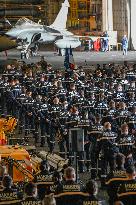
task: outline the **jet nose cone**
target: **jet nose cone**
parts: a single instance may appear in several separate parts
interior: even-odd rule
[[[15,36],[15,31],[11,30],[10,30],[7,32],[6,33],[7,36],[15,37],[16,35]]]

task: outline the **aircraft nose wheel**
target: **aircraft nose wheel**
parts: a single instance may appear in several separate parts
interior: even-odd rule
[[[30,52],[28,51],[21,51],[21,59],[29,59],[30,55]]]
[[[36,45],[34,47],[30,48],[30,53],[32,57],[33,57],[37,56],[38,52],[38,45],[34,44]]]
[[[30,55],[30,53],[28,51],[26,54],[26,59],[29,59]]]
[[[32,51],[31,54],[32,58],[33,57],[37,56],[37,51]]]

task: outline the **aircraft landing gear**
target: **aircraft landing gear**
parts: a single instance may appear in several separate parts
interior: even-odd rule
[[[30,56],[30,53],[28,52],[26,52],[26,58],[27,60]]]
[[[21,59],[28,59],[30,56],[30,51],[28,50],[21,50]]]
[[[36,55],[37,57],[38,49],[38,45],[36,44],[35,43],[34,47],[30,48],[31,52],[31,56],[35,57]]]
[[[36,44],[34,47],[28,48],[30,49],[25,48],[21,50],[21,59],[27,59],[32,56],[32,57],[37,56],[38,51],[38,47]]]
[[[58,54],[60,56],[65,56],[65,49],[60,49],[59,47]]]
[[[33,57],[37,56],[37,50],[31,50],[31,56]]]

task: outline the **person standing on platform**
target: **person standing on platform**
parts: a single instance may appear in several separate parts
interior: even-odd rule
[[[103,36],[104,37],[103,42],[104,48],[104,52],[107,52],[109,49],[109,36],[107,32],[108,31],[106,31]]]
[[[128,40],[126,35],[124,35],[121,42],[122,43],[123,55],[127,55],[128,45]]]

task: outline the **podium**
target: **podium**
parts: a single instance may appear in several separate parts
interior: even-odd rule
[[[69,130],[69,150],[72,154],[73,151],[74,155],[75,162],[76,164],[75,163],[76,168],[76,181],[77,183],[79,178],[78,175],[78,156],[79,152],[84,152],[84,129],[80,128],[72,128],[70,129]]]
[[[72,152],[83,152],[84,150],[84,129],[80,128],[73,128],[69,129],[69,150]]]

